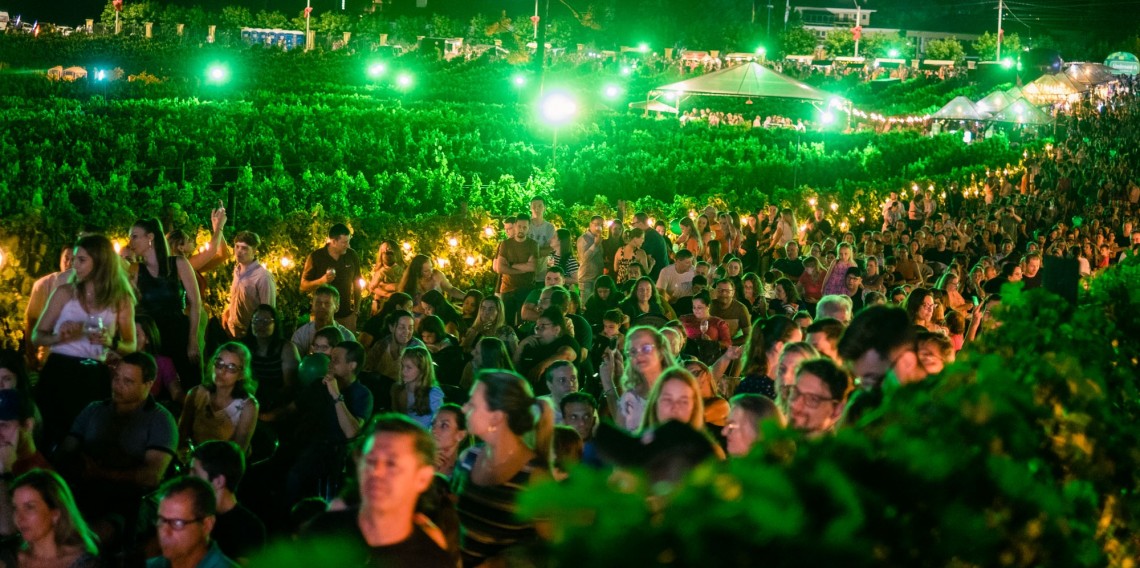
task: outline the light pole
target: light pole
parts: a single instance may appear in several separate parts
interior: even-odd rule
[[[855,0],[854,2],[857,8],[856,21],[853,31],[854,39],[854,57],[859,58],[859,48],[862,30],[861,25],[861,5]]]

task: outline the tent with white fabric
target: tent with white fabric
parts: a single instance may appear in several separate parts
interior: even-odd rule
[[[989,113],[983,113],[966,96],[959,96],[952,100],[946,105],[930,116],[934,119],[982,121],[988,119]]]

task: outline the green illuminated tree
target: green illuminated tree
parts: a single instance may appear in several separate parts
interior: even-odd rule
[[[997,34],[985,32],[980,38],[972,42],[972,46],[975,51],[983,61],[992,61],[996,59]],[[1021,42],[1019,36],[1015,33],[1006,33],[1003,39],[1001,52],[1002,58],[1011,57],[1016,59],[1021,50]]]
[[[952,37],[951,38],[932,40],[926,44],[925,57],[938,60],[951,60],[957,63],[964,61],[965,57],[965,52],[961,42]]]
[[[809,55],[814,53],[819,42],[817,36],[813,33],[803,28],[802,24],[797,26],[789,26],[788,30],[779,36],[781,51],[784,55]]]
[[[823,41],[824,47],[829,57],[850,56],[854,54],[854,39],[852,29],[847,28],[843,29],[836,28],[826,33]]]

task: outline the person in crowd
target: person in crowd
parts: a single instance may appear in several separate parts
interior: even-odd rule
[[[414,303],[422,303],[424,295],[434,291],[438,293],[445,299],[461,299],[464,295],[463,291],[453,286],[444,274],[439,270],[435,268],[431,257],[423,254],[417,254],[412,260],[403,275],[398,289],[412,298]]]
[[[634,214],[633,227],[643,232],[644,240],[638,246],[643,249],[645,260],[643,264],[648,270],[647,276],[653,281],[657,280],[661,270],[665,268],[669,262],[668,255],[668,245],[664,237],[650,225],[648,213],[638,212]]]
[[[211,536],[217,521],[216,498],[212,486],[205,480],[190,475],[173,479],[163,484],[159,491],[159,506],[156,524],[162,556],[147,559],[146,568],[239,568],[237,564],[225,555]]]
[[[172,358],[185,387],[189,388],[201,382],[201,342],[200,326],[202,299],[193,267],[185,257],[170,250],[160,220],[153,218],[138,220],[130,230],[129,249],[141,261],[132,267],[132,274],[138,294],[138,309],[154,318],[163,339],[163,354]]]
[[[413,313],[415,304],[410,296],[402,292],[395,292],[388,299],[380,310],[366,321],[362,332],[357,336],[359,341],[366,349],[370,349],[376,341],[386,338],[390,333],[388,326],[389,322],[388,318],[393,313],[399,311]]]
[[[714,286],[715,298],[710,307],[710,315],[723,319],[727,323],[730,333],[734,339],[738,337],[746,339],[751,333],[752,327],[751,315],[747,307],[735,298],[736,285],[731,279],[723,278],[716,281]]]
[[[546,210],[546,203],[544,198],[540,196],[534,196],[529,203],[530,215],[526,231],[526,236],[535,241],[538,246],[538,255],[536,259],[536,271],[534,277],[534,285],[541,286],[544,281],[545,272],[549,264],[549,258],[553,251],[553,241],[557,238],[555,226],[544,218]]]
[[[854,311],[854,304],[852,298],[847,294],[825,295],[816,305],[816,312],[815,317],[816,321],[826,318],[834,319],[845,325],[850,322]]]
[[[35,404],[30,397],[27,389],[6,385],[0,385],[0,443],[0,474],[21,475],[35,468],[53,469],[47,459],[38,449],[35,438],[37,424]],[[14,361],[20,363],[22,372],[22,361],[16,352],[6,352],[4,365],[15,366]],[[0,382],[7,382],[7,377],[2,376],[13,372],[7,367],[1,367],[0,372]],[[4,522],[0,519],[0,535],[11,534],[4,529]],[[0,516],[4,512],[0,506]]]
[[[628,317],[631,322],[635,322],[640,318],[647,316],[661,318],[667,321],[676,318],[669,304],[662,302],[657,290],[649,277],[644,276],[636,279],[631,295],[619,304],[619,308]]]
[[[736,394],[760,394],[775,400],[777,396],[777,377],[778,360],[785,346],[803,340],[803,332],[789,317],[776,315],[765,320],[762,325],[755,326],[743,350],[745,355],[742,364],[742,373],[743,379],[733,392]]]
[[[726,422],[722,429],[722,434],[726,440],[726,451],[730,457],[745,457],[757,443],[762,439],[760,435],[760,424],[767,420],[774,420],[781,429],[786,426],[786,418],[774,401],[768,397],[755,394],[738,394],[732,398],[729,404],[731,408],[728,414]]]
[[[773,298],[768,301],[768,313],[774,315],[780,315],[793,316],[800,308],[801,301],[793,281],[788,278],[781,277],[775,280],[773,288]]]
[[[598,421],[598,404],[596,399],[589,393],[579,391],[569,393],[562,398],[560,411],[565,425],[572,427],[577,431],[584,443],[588,443],[592,440]]]
[[[809,343],[801,341],[786,344],[780,353],[777,363],[775,379],[777,383],[775,402],[786,418],[789,412],[789,407],[788,403],[791,391],[795,384],[796,368],[801,361],[820,357],[822,355]]]
[[[245,452],[233,442],[216,440],[197,445],[192,454],[188,474],[208,482],[214,489],[216,520],[211,537],[226,556],[240,563],[246,563],[266,546],[267,538],[266,527],[260,518],[238,500],[237,491],[246,470]]]
[[[19,476],[12,482],[11,495],[14,523],[19,532],[21,544],[16,551],[0,552],[0,563],[12,567],[57,566],[71,568],[95,568],[103,565],[98,557],[97,537],[85,521],[66,482],[56,473],[42,469],[35,469]]]
[[[343,462],[347,442],[359,434],[373,408],[373,397],[369,389],[359,382],[357,375],[363,367],[365,352],[361,345],[353,341],[346,341],[333,348],[327,374],[322,380],[310,384],[298,397],[289,410],[299,410],[303,423],[308,425],[297,442],[297,456],[286,477],[288,502],[294,502],[315,492],[318,480],[327,475],[339,472],[338,466]]]
[[[328,326],[316,332],[310,345],[309,352],[305,355],[320,354],[328,356],[331,352],[331,349],[343,341],[343,337],[339,329],[333,326]]]
[[[702,291],[692,297],[693,314],[681,316],[680,321],[684,328],[685,334],[689,341],[687,345],[689,352],[707,364],[715,360],[727,349],[732,345],[732,339],[728,324],[725,320],[710,315],[712,301],[707,291]]]
[[[578,279],[580,296],[583,303],[588,303],[589,298],[593,295],[595,282],[603,273],[605,266],[605,254],[602,233],[604,221],[601,216],[596,215],[591,218],[587,230],[576,240],[578,264],[579,262]]]
[[[703,398],[696,380],[690,372],[683,367],[675,366],[664,370],[650,392],[647,402],[646,410],[643,414],[637,432],[642,435],[651,434],[654,429],[667,422],[673,420],[684,423],[696,430],[701,430],[705,427],[704,417]]]
[[[554,413],[555,424],[564,424],[564,418],[562,412],[561,401],[567,395],[578,391],[579,385],[577,369],[570,361],[558,360],[548,366],[543,376],[548,394],[537,397],[549,405]]]
[[[471,437],[467,427],[466,416],[461,406],[447,402],[439,408],[432,420],[430,431],[436,446],[436,452],[434,462],[436,472],[449,480],[452,476],[460,453],[471,445]]]
[[[557,285],[562,285],[567,282],[577,282],[580,265],[574,254],[574,248],[571,243],[571,235],[568,229],[563,228],[556,231],[556,237],[550,243],[552,251],[547,261],[548,274],[552,273],[554,269],[558,269],[563,278],[563,282]],[[546,281],[545,286],[553,285]]]
[[[786,248],[788,244],[795,242],[797,231],[797,224],[793,213],[790,208],[780,209],[779,216],[766,248],[771,251],[781,248]],[[792,258],[789,254],[788,258]]]
[[[785,256],[773,261],[772,268],[778,271],[793,281],[798,280],[804,271],[804,259],[800,258],[799,254],[800,250],[799,244],[793,240],[789,240],[784,246]]]
[[[704,237],[698,233],[693,219],[686,217],[682,217],[679,221],[681,232],[677,239],[677,244],[692,254],[694,259],[703,257],[704,249]]]
[[[353,232],[343,223],[335,223],[328,231],[326,245],[310,253],[306,259],[301,278],[300,291],[306,294],[313,293],[323,286],[330,286],[337,291],[337,303],[332,312],[336,322],[351,333],[355,333],[357,326],[357,289],[361,266],[356,251],[350,247]],[[351,340],[354,336],[345,339]]]
[[[219,347],[212,358],[212,372],[202,384],[193,388],[188,392],[178,424],[182,452],[185,456],[194,445],[213,440],[232,441],[244,452],[248,450],[258,420],[259,406],[256,397],[257,383],[252,373],[250,352],[242,343],[230,342]]]
[[[410,312],[397,311],[389,314],[388,319],[389,334],[383,339],[375,342],[368,351],[367,359],[362,362],[361,371],[374,372],[395,381],[401,376],[400,363],[400,356],[404,349],[413,346],[423,346],[422,342],[413,336],[414,330],[414,318]]]
[[[862,309],[865,305],[865,291],[862,285],[863,276],[863,272],[861,268],[857,266],[852,266],[847,269],[845,277],[845,288],[842,295],[848,297],[851,303],[850,312],[856,312]],[[846,321],[850,321],[849,314]]]
[[[110,371],[105,362],[112,352],[116,356],[129,354],[136,349],[134,294],[110,241],[101,235],[89,235],[79,239],[74,247],[71,279],[53,293],[36,326],[31,339],[34,344],[51,349],[35,387],[35,396],[44,419],[44,441],[49,449],[61,442],[72,422],[88,403],[110,396]]]
[[[501,276],[498,293],[503,302],[505,321],[509,324],[514,324],[519,317],[519,313],[523,302],[533,287],[540,254],[539,244],[528,236],[530,218],[521,214],[515,221],[512,237],[500,243],[493,265],[493,270]]]
[[[310,321],[296,329],[292,337],[292,341],[299,353],[310,353],[312,340],[317,331],[332,326],[339,330],[344,341],[354,341],[355,337],[353,331],[336,320],[334,315],[338,313],[341,300],[338,289],[330,285],[319,285],[312,289],[312,299],[310,307]]]
[[[485,337],[478,341],[471,352],[472,359],[464,370],[464,374],[460,384],[461,388],[469,390],[474,383],[474,378],[480,370],[502,369],[514,371],[514,364],[505,343],[497,337]]]
[[[122,357],[114,371],[111,399],[91,403],[78,416],[56,454],[55,462],[73,485],[89,517],[99,519],[114,513],[130,520],[137,514],[142,498],[158,486],[178,447],[177,427],[173,416],[149,395],[157,370],[153,357],[144,353],[130,353]]]
[[[602,275],[597,278],[594,285],[594,293],[586,300],[584,316],[596,332],[600,331],[604,314],[608,311],[619,307],[624,298],[619,291],[612,277],[608,275]]]
[[[513,352],[517,349],[518,339],[514,329],[505,323],[505,312],[502,299],[497,296],[488,296],[481,302],[478,314],[474,322],[463,337],[461,348],[466,352],[470,352],[479,341],[486,337],[498,337],[508,345],[509,352]]]
[[[223,325],[232,338],[245,337],[249,323],[255,310],[262,304],[276,305],[276,284],[273,275],[257,260],[262,239],[255,233],[243,230],[234,237],[234,257],[236,261],[227,305],[223,318]]]
[[[717,428],[724,426],[726,420],[729,413],[729,404],[719,393],[711,369],[705,364],[696,360],[685,361],[684,367],[694,377],[697,382],[700,393],[704,415],[704,424]]]
[[[964,314],[972,312],[973,308],[973,304],[967,300],[962,294],[959,288],[960,277],[957,273],[948,271],[939,278],[934,288],[941,291],[946,295],[948,302],[948,308],[952,311]]]
[[[259,305],[252,317],[248,332],[241,342],[250,351],[250,366],[253,378],[258,385],[260,403],[265,410],[272,410],[286,404],[297,383],[297,373],[301,358],[297,346],[292,341],[286,340],[280,330],[280,324],[276,308],[267,304]],[[265,417],[263,412],[259,418]]]
[[[927,331],[921,331],[916,334],[916,350],[921,366],[928,376],[940,373],[947,364],[954,362],[956,356],[950,338],[944,334]]]
[[[698,274],[694,274],[691,281],[691,294],[679,298],[672,303],[671,307],[677,316],[689,315],[693,313],[692,304],[694,296],[708,289],[708,280],[704,275]]]
[[[756,273],[748,272],[739,277],[739,282],[734,281],[738,294],[736,299],[742,303],[749,311],[753,318],[766,317],[769,299],[765,295],[767,289],[769,289]],[[773,278],[770,282],[775,282]]]
[[[422,294],[420,301],[420,313],[424,316],[438,316],[443,322],[447,333],[454,336],[460,336],[467,331],[463,326],[463,318],[459,311],[444,297],[443,293],[437,290],[430,290]]]
[[[151,354],[155,359],[158,369],[157,377],[151,394],[158,402],[176,407],[181,405],[185,397],[185,391],[182,386],[172,359],[158,353],[161,346],[161,337],[153,320],[150,316],[143,314],[135,314],[135,331],[137,351]]]
[[[542,313],[535,328],[535,334],[521,341],[514,358],[515,366],[519,373],[527,378],[536,393],[550,394],[542,378],[549,367],[559,360],[574,362],[581,356],[581,348],[568,329],[567,318],[556,308],[549,308]]]
[[[675,256],[675,262],[663,268],[658,275],[656,286],[661,298],[666,302],[672,303],[681,298],[692,294],[692,279],[695,274],[693,267],[693,253],[686,249],[680,249]]]
[[[609,414],[618,425],[631,432],[636,431],[645,412],[649,394],[664,369],[674,366],[674,359],[663,335],[653,328],[640,326],[630,330],[626,337],[625,350],[629,364],[625,365],[624,360],[617,349],[607,349],[599,370],[603,391],[602,396],[605,400]],[[618,390],[618,376],[622,392]]]
[[[553,410],[542,401],[536,399],[525,379],[512,371],[486,370],[478,374],[468,402],[464,407],[469,429],[484,444],[467,449],[460,457],[452,481],[462,528],[461,549],[464,566],[476,566],[503,556],[513,546],[534,542],[537,537],[534,525],[515,516],[517,493],[534,480],[549,477],[553,458]]]
[[[810,436],[817,436],[832,431],[842,415],[852,388],[852,380],[847,371],[828,358],[819,358],[801,362],[796,369],[796,382],[789,395],[789,421],[792,427]]]
[[[877,389],[889,375],[893,374],[900,383],[905,384],[925,379],[926,373],[918,358],[914,328],[906,311],[898,307],[872,306],[859,313],[844,332],[839,344],[839,354],[850,367],[861,390]]]
[[[807,327],[805,339],[824,356],[838,363],[842,361],[838,351],[838,344],[846,326],[839,320],[834,318],[820,318]]]
[[[59,260],[59,270],[41,277],[34,282],[25,311],[24,330],[24,338],[32,338],[36,326],[53,293],[59,288],[67,284],[72,279],[72,272],[71,267],[74,254],[74,244],[68,243],[62,247]],[[37,345],[32,341],[25,341],[24,345],[28,368],[32,370],[38,370],[46,357],[47,349]]]
[[[399,247],[395,241],[386,238],[380,243],[377,253],[376,260],[371,269],[371,278],[368,284],[367,290],[372,299],[371,315],[376,315],[392,295],[398,291],[398,285],[402,280],[405,268],[400,259]]]
[[[646,235],[642,229],[634,228],[625,233],[625,244],[616,251],[613,259],[615,283],[621,285],[636,278],[630,273],[630,266],[636,264],[641,267],[650,267],[650,258],[642,248]]]
[[[444,394],[436,378],[435,368],[430,351],[424,346],[408,346],[400,354],[400,381],[392,385],[391,396],[394,411],[407,415],[426,429],[431,428],[432,418],[443,404]]]
[[[820,269],[819,261],[817,257],[808,255],[804,260],[803,265],[804,269],[801,275],[797,281],[797,287],[801,298],[803,299],[804,307],[810,311],[814,311],[815,305],[819,302],[823,295],[823,287],[825,279],[825,275]]]
[[[946,331],[939,322],[935,320],[935,311],[938,303],[931,291],[925,288],[917,287],[909,294],[906,300],[906,310],[911,324],[930,331],[939,332]]]
[[[864,272],[862,280],[863,287],[868,293],[873,292],[878,292],[884,294],[887,292],[884,275],[879,269],[881,263],[876,256],[869,256],[864,259]]]
[[[457,337],[463,337],[468,329],[473,325],[477,317],[481,305],[485,297],[482,291],[475,289],[471,289],[466,292],[460,308],[462,334],[461,332]]]

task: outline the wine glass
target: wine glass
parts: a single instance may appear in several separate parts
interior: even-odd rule
[[[709,328],[709,320],[706,319],[701,321],[700,326],[701,333],[703,338],[707,338],[707,332]]]
[[[85,327],[85,332],[89,339],[97,339],[99,335],[101,335],[104,330],[104,322],[102,316],[96,315],[89,315],[86,320]]]
[[[330,268],[326,270],[326,275],[330,281],[335,280],[336,276],[336,269],[334,268]]]

